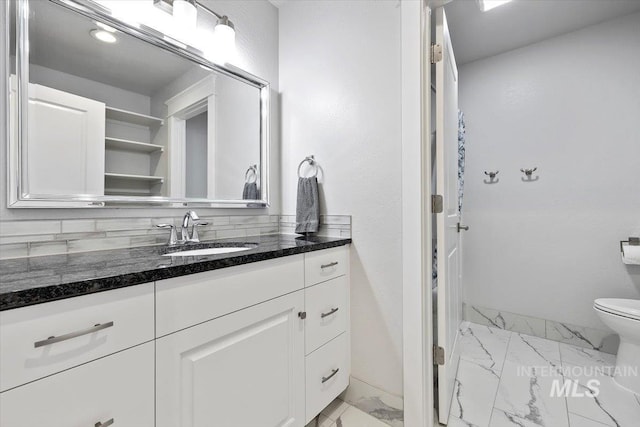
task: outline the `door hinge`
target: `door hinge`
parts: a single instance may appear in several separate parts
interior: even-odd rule
[[[306,319],[307,315],[307,313],[303,311],[299,312],[298,313],[298,317],[303,320]]]
[[[445,363],[445,351],[442,347],[434,345],[433,348],[433,361],[434,365],[444,365]]]
[[[432,205],[431,207],[432,213],[442,213],[443,211],[443,196],[441,195],[432,195]]]
[[[443,55],[442,46],[439,44],[432,44],[431,47],[430,55],[431,61],[432,64],[436,64],[438,62],[442,61]]]

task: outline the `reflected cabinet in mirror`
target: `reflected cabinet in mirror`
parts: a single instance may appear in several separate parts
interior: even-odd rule
[[[81,207],[135,204],[162,204],[170,206],[198,205],[218,207],[262,207],[268,205],[268,83],[232,66],[220,66],[208,61],[199,50],[170,39],[156,29],[119,20],[105,7],[91,1],[47,0],[11,0],[7,14],[10,45],[9,112],[10,127],[9,162],[10,186],[9,203],[10,207]]]

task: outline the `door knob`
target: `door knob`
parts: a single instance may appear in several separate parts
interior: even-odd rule
[[[469,226],[460,225],[462,224],[460,223],[457,224],[457,229],[458,233],[462,230],[467,231],[469,230]]]

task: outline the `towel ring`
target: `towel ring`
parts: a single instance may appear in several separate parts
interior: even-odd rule
[[[256,183],[258,178],[257,171],[257,165],[251,165],[247,170],[245,174],[245,183]],[[253,177],[254,177],[253,181],[250,181],[250,173],[253,173]]]
[[[299,178],[302,178],[301,173],[301,168],[305,162],[306,162],[310,163],[308,164],[315,167],[315,171],[314,175],[313,175],[308,178],[317,177],[318,173],[318,169],[319,169],[316,161],[315,160],[314,155],[311,155],[306,157],[303,161],[301,161],[298,167],[297,173]]]

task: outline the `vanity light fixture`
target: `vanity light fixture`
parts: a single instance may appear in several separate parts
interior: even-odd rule
[[[214,30],[214,43],[216,52],[213,56],[220,61],[224,62],[234,56],[236,51],[235,40],[235,29],[234,25],[228,16],[219,14],[195,0],[153,0],[154,5],[167,13],[171,13],[178,24],[184,28],[191,29],[196,29],[197,13],[198,9],[204,10],[218,19]]]
[[[90,31],[90,35],[96,39],[102,42],[111,44],[117,42],[117,39],[115,35],[110,32],[106,30],[98,29],[94,29]]]
[[[196,27],[197,21],[197,4],[195,0],[173,0],[173,16],[179,25],[186,29],[191,29]]]
[[[481,11],[486,12],[495,8],[503,5],[512,1],[513,0],[477,0]]]

